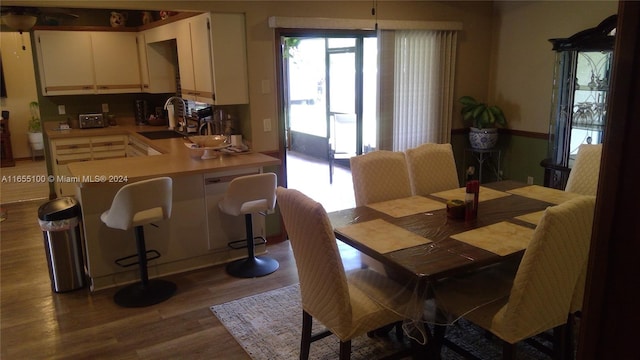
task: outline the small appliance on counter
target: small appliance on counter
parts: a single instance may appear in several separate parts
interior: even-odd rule
[[[147,121],[148,117],[147,102],[144,100],[135,100],[135,117],[136,123],[137,125],[141,125]]]
[[[103,114],[99,113],[95,114],[79,114],[79,129],[94,128],[102,128],[108,125],[104,118]]]

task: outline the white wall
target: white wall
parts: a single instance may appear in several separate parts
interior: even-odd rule
[[[22,36],[17,32],[4,32],[0,33],[0,49],[5,82],[7,89],[7,98],[0,99],[0,109],[10,111],[10,128],[13,154],[14,158],[30,158],[31,154],[27,137],[28,122],[31,117],[29,103],[38,100],[32,51],[31,46],[30,34],[26,32]],[[22,50],[23,43],[27,50]]]

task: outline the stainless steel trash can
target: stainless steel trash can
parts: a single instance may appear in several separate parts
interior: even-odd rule
[[[43,231],[45,249],[52,289],[55,292],[60,293],[83,288],[86,283],[86,273],[84,265],[84,258],[82,249],[81,212],[79,203],[73,197],[63,197],[48,202],[40,206],[38,210],[38,217],[40,226]]]

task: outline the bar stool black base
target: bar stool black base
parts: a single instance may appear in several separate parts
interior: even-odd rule
[[[253,257],[237,260],[230,263],[226,266],[227,273],[232,276],[242,278],[251,278],[264,276],[273,273],[279,268],[279,264],[277,260],[263,256],[259,256],[257,257]]]
[[[165,280],[157,279],[148,280],[146,287],[140,282],[129,285],[117,291],[114,297],[114,302],[123,307],[145,307],[160,303],[172,297],[176,290],[176,285],[173,283]]]

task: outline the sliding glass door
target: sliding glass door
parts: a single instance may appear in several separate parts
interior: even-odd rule
[[[286,148],[318,159],[327,160],[334,154],[355,155],[374,150],[377,143],[376,109],[377,65],[377,43],[375,37],[367,37],[371,34],[352,34],[321,36],[313,36],[298,35],[294,36],[282,36],[282,78],[284,101],[284,113]]]

